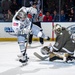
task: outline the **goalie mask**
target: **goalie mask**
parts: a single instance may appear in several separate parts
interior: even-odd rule
[[[43,46],[45,47],[41,48],[41,53],[44,55],[48,55],[50,50],[48,47],[49,46]]]
[[[54,30],[56,34],[61,33],[62,29],[61,25],[57,24],[53,27],[53,31]]]

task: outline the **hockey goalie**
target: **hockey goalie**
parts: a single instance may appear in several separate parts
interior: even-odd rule
[[[49,46],[45,46],[42,48],[41,49],[41,53],[44,55],[49,55],[49,61],[53,61],[59,59],[57,60],[62,60],[66,62],[70,60],[75,59],[74,54],[74,43],[70,33],[69,32],[66,28],[62,27],[60,26],[62,25],[57,24],[55,25],[54,25],[53,29],[55,32],[56,36],[56,40],[54,45],[52,47],[51,43]]]

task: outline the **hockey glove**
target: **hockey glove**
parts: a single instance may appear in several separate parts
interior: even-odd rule
[[[41,48],[41,53],[44,55],[48,55],[50,50],[48,47],[49,46],[43,46],[45,47]]]
[[[24,28],[21,33],[24,34],[28,34],[32,31],[30,29]]]

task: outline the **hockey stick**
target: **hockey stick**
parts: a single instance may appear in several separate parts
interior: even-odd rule
[[[24,54],[26,54],[27,46],[28,48],[29,38],[30,32],[28,34],[26,46]],[[31,24],[30,30],[31,30],[33,24]]]
[[[29,38],[30,32],[29,32],[26,45],[25,52],[25,54],[28,46],[29,40]],[[30,31],[33,25],[31,22]],[[32,21],[33,23],[34,14],[32,17]]]
[[[34,52],[34,55],[38,58],[43,61],[44,60],[48,58],[50,56],[42,56],[36,52]],[[67,62],[70,61],[75,60],[75,56],[70,56],[67,58]]]
[[[41,60],[44,60],[48,58],[50,56],[44,56],[44,57],[39,54],[36,52],[34,52],[34,55]]]

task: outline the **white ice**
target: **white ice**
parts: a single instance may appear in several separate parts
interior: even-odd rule
[[[42,55],[40,51],[40,49],[44,46],[50,45],[48,44],[50,43],[54,44],[55,43],[50,41],[48,42],[45,41],[43,46],[41,46],[39,42],[33,42],[32,44],[32,48],[29,48],[28,46],[27,53],[29,57],[28,65],[24,66],[25,67],[20,67],[21,65],[21,63],[17,61],[16,62],[17,56],[20,52],[19,47],[17,42],[0,42],[0,75],[75,75],[75,62],[67,63],[65,63],[61,61],[55,61],[51,62],[47,60],[49,59],[44,60],[46,61],[41,61],[36,57],[32,54],[35,52],[37,52]]]

